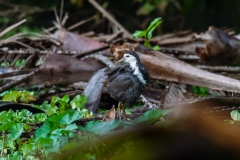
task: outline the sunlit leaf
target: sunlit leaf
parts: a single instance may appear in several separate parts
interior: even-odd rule
[[[147,33],[147,38],[150,39],[152,38],[152,32],[155,30],[157,26],[161,24],[162,20],[161,18],[155,18],[150,24],[147,29],[146,31]]]
[[[134,38],[137,38],[146,37],[146,31],[144,31],[136,30],[133,35]]]
[[[1,125],[0,126],[0,130],[3,131],[7,131],[11,126],[15,124],[14,122],[9,122],[5,123]]]
[[[17,99],[21,97],[20,96],[18,91],[11,91],[10,93],[5,95],[2,100],[3,101],[16,102],[17,102]]]
[[[156,47],[155,45],[152,49],[156,51],[161,49],[160,48],[157,44]]]
[[[71,107],[72,105],[72,109],[76,109],[77,108],[81,109],[84,108],[85,103],[86,105],[87,99],[84,95],[78,95],[77,96],[76,95],[70,103]]]
[[[240,114],[238,110],[233,110],[233,112],[232,110],[230,114],[232,119],[236,121],[240,121]]]

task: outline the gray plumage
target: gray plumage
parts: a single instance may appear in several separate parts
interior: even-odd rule
[[[136,53],[132,52],[126,52],[125,54],[129,55],[133,55],[136,59],[133,58],[136,64],[138,70],[137,74],[135,68],[132,67],[131,62],[124,61],[124,63],[123,64],[112,69],[106,73],[107,77],[107,81],[105,81],[109,84],[107,86],[107,90],[111,97],[123,103],[126,103],[127,107],[131,105],[136,101],[137,101],[142,93],[142,89],[145,83],[140,79],[138,73],[143,78],[146,83],[149,79],[149,75],[146,68],[141,64],[139,59]]]

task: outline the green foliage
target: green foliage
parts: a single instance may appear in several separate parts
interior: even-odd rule
[[[76,96],[70,101],[69,95],[65,95],[61,98],[54,96],[53,96],[51,101],[49,104],[46,100],[42,105],[35,105],[35,107],[36,107],[43,110],[49,115],[51,115],[55,113],[63,113],[71,109],[75,109],[82,115],[80,116],[87,117],[92,117],[92,113],[89,113],[87,109],[84,108],[85,103],[86,105],[87,99],[86,97],[82,95],[78,95]]]
[[[193,93],[199,96],[208,96],[209,95],[206,87],[196,86],[192,86]]]
[[[0,95],[3,96],[2,101],[15,102],[19,102],[28,103],[34,100],[35,100],[34,95],[34,94],[35,93],[31,92],[25,90],[23,91],[13,91],[5,92],[4,95]]]
[[[21,152],[16,151],[18,145],[18,148],[19,146],[21,151],[22,140],[21,142],[20,136],[23,134],[22,133],[27,131],[29,132],[33,129],[30,125],[31,123],[42,122],[46,120],[47,116],[47,115],[42,113],[38,114],[33,114],[27,110],[23,110],[14,112],[12,110],[0,112],[0,130],[2,133],[0,137],[0,144],[1,156],[8,154],[11,157],[22,157]]]
[[[15,67],[19,67],[23,66],[26,61],[25,59],[20,59],[16,61],[14,65]],[[1,62],[0,65],[2,67],[9,67],[12,65],[8,62]]]
[[[55,154],[56,152],[60,152],[60,149],[63,145],[68,143],[71,139],[76,137],[75,133],[78,129],[78,126],[73,122],[84,117],[90,117],[93,115],[87,111],[84,106],[87,101],[86,97],[79,95],[75,97],[70,101],[69,95],[65,95],[61,98],[54,96],[49,104],[46,100],[42,105],[33,105],[36,107],[42,109],[47,113],[33,114],[27,110],[23,110],[14,112],[12,110],[0,112],[0,130],[2,133],[0,137],[0,146],[1,156],[7,155],[11,157],[25,158],[30,157],[35,157],[40,154],[40,158],[48,157],[50,153]],[[26,102],[29,100],[29,96],[33,98],[33,93],[26,91],[9,91],[1,94],[3,101],[22,102]],[[35,135],[28,139],[23,141],[20,137],[23,132],[31,132],[34,128],[29,124],[37,123],[44,122],[43,125],[36,130]],[[47,117],[47,114],[51,116]],[[75,110],[70,109],[74,108]],[[15,150],[18,148],[18,151]]]
[[[15,65],[16,67],[20,67],[24,65],[23,64],[27,61],[24,59],[20,59],[16,61]]]
[[[84,128],[82,127],[78,128],[82,131],[86,131],[85,132],[97,134],[99,135],[108,134],[120,128],[124,129],[124,127],[126,128],[133,127],[139,125],[150,125],[156,122],[161,118],[165,116],[172,111],[170,110],[151,110],[144,113],[144,114],[135,119],[131,122],[127,122],[119,120],[115,120],[108,122],[90,121]]]
[[[1,62],[0,65],[2,67],[9,67],[10,65],[10,63],[8,62]]]
[[[89,147],[101,139],[101,136],[112,134],[122,131],[135,128],[141,126],[148,126],[153,124],[161,119],[171,111],[169,110],[152,110],[145,113],[131,122],[121,121],[116,119],[110,122],[103,122],[95,120],[88,122],[85,127],[77,126],[75,121],[85,117],[92,117],[92,114],[87,111],[84,107],[87,101],[86,97],[82,95],[77,95],[71,101],[68,95],[64,95],[63,97],[59,97],[53,96],[50,102],[45,101],[42,105],[33,105],[45,111],[48,114],[33,114],[27,110],[23,110],[14,112],[12,110],[0,112],[0,131],[2,134],[0,137],[0,149],[1,153],[0,156],[8,156],[16,159],[16,157],[22,159],[33,158],[46,159],[50,159],[59,154],[65,153],[70,149],[89,146],[88,149],[81,152],[76,156],[81,159],[98,158],[102,157],[103,159],[109,157],[103,154],[109,151],[111,146],[104,146],[104,145]],[[29,93],[26,91],[24,92],[10,91],[2,95],[3,99],[17,102],[21,99],[25,99]],[[44,122],[34,133],[29,139],[22,139],[21,136],[24,132],[32,132],[34,129],[31,124],[40,122]],[[126,140],[124,146],[133,147],[129,140]],[[119,152],[119,150],[114,150],[112,154]],[[82,134],[75,134],[78,132]]]
[[[160,118],[162,118],[172,111],[169,110],[150,110],[145,113],[138,118],[131,122],[128,122],[119,120],[115,120],[108,122],[101,122],[96,120],[88,122],[85,127],[79,127],[79,130],[83,132],[85,136],[78,137],[77,141],[71,142],[63,147],[65,152],[65,150],[74,150],[77,148],[86,148],[76,152],[76,154],[71,158],[76,159],[87,159],[91,158],[96,159],[112,159],[116,155],[120,155],[125,151],[127,155],[132,152],[136,149],[136,145],[140,144],[142,140],[135,137],[128,136],[124,139],[120,140],[116,139],[107,144],[103,143],[96,145],[96,143],[107,137],[111,136],[113,134],[121,133],[126,130],[133,130],[138,129],[139,126],[146,127],[150,126],[159,121]]]
[[[151,37],[152,39],[152,34],[155,29],[162,23],[162,19],[160,18],[155,18],[150,24],[146,30],[141,30],[143,31],[139,30],[135,31],[135,33],[133,35],[134,38],[141,38],[141,37],[145,38],[145,41],[144,46],[149,47],[147,48],[151,48],[150,41]],[[159,50],[159,47],[155,46],[154,45],[153,49]]]
[[[19,110],[15,112],[11,110],[7,111],[4,111],[0,112],[0,124],[2,124],[10,122],[16,122],[27,123],[31,123],[42,122],[46,120],[47,116],[45,113],[32,114],[31,112],[27,110],[23,110],[19,111]]]

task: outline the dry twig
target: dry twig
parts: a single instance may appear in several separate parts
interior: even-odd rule
[[[101,6],[94,0],[89,0],[89,1],[96,9],[102,13],[103,17],[106,17],[110,22],[116,26],[121,30],[123,31],[125,37],[129,37],[130,39],[131,35],[118,21],[117,21]]]

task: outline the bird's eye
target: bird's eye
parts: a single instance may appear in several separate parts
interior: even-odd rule
[[[128,55],[124,56],[128,58],[130,56]]]

